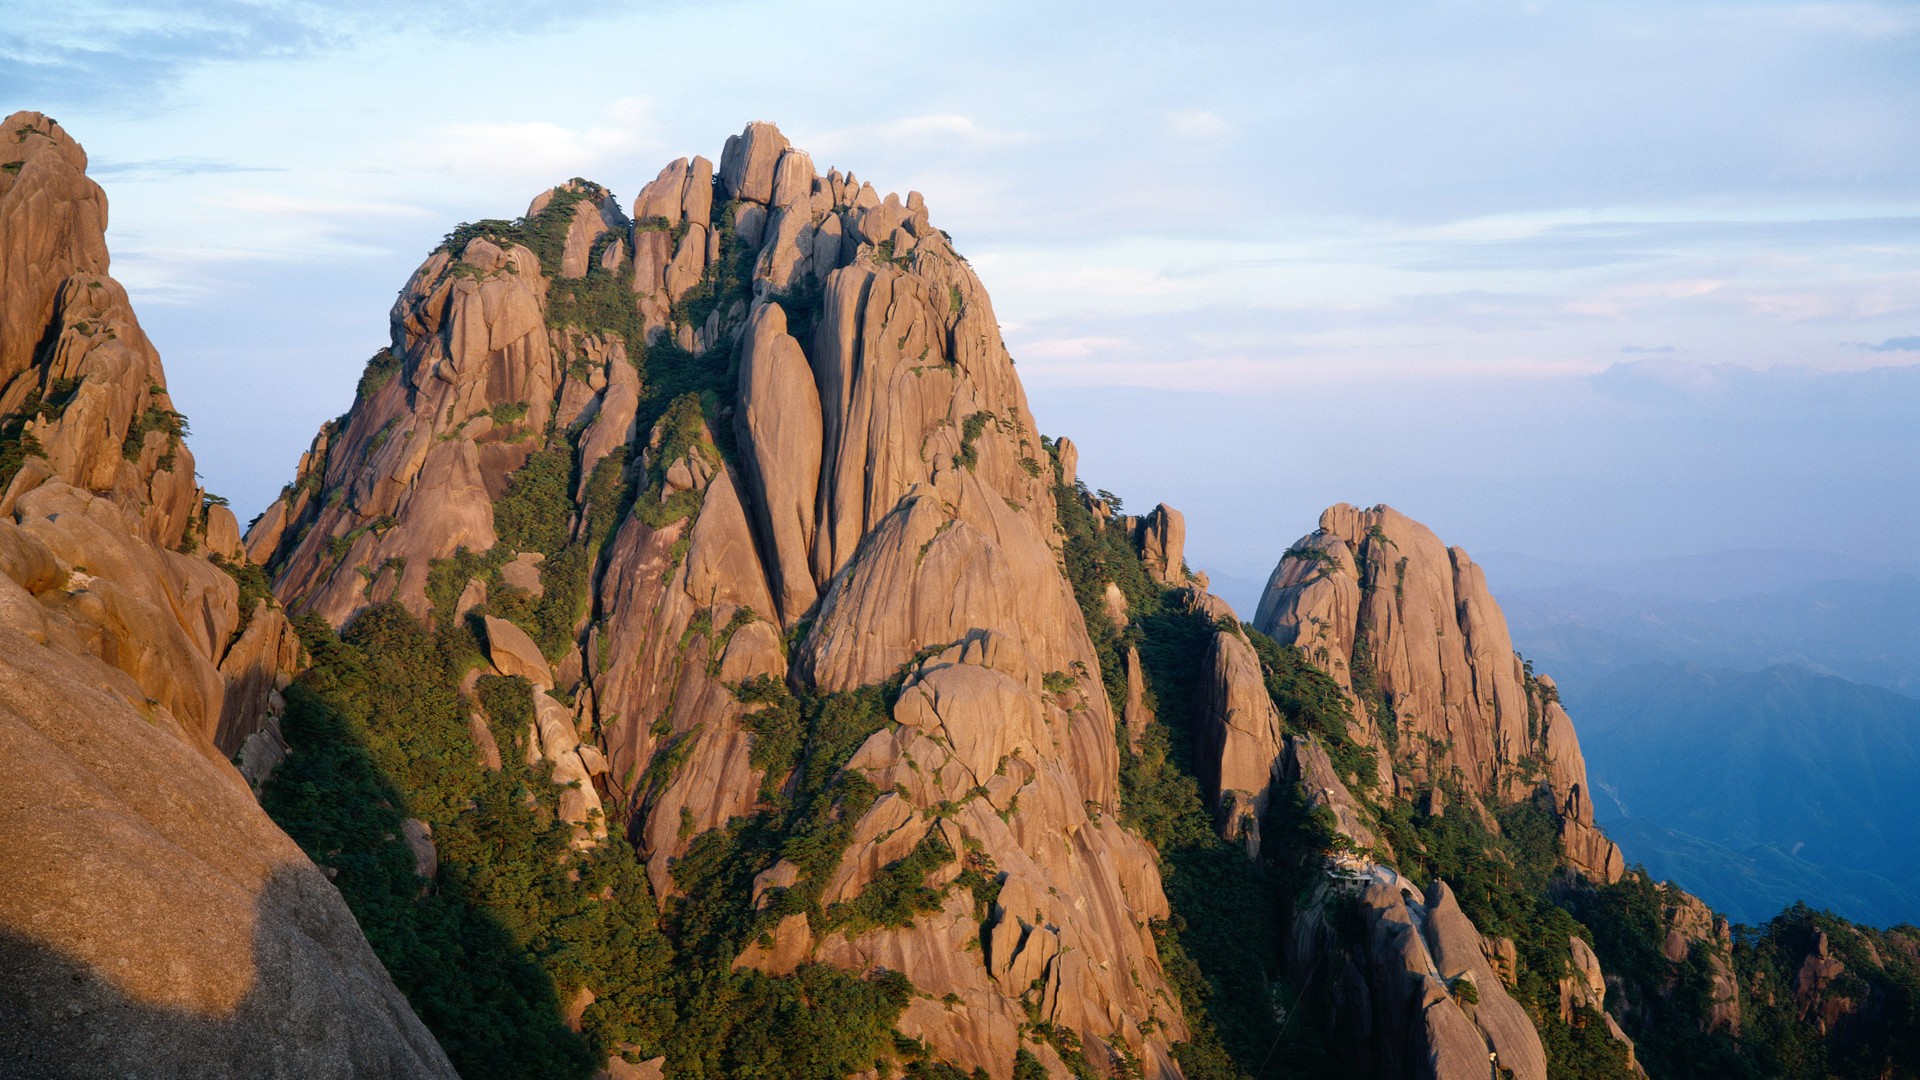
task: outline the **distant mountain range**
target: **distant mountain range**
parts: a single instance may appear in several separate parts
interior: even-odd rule
[[[1783,664],[1757,672],[1737,672],[1686,665],[1642,665],[1595,677],[1564,680],[1562,697],[1579,721],[1596,793],[1596,817],[1655,877],[1674,880],[1741,921],[1760,922],[1799,898],[1879,926],[1920,920],[1920,750],[1920,700]]]
[[[1749,671],[1785,662],[1915,696],[1920,690],[1920,567],[1904,563],[1876,564],[1833,555],[1780,551],[1681,557],[1636,564],[1555,564],[1513,556],[1495,556],[1488,573],[1523,651],[1540,666],[1563,676],[1598,674],[1640,664],[1678,662]]]
[[[1632,860],[1694,892],[1739,920],[1760,922],[1796,899],[1878,925],[1920,921],[1920,795],[1912,790],[1920,753],[1920,567],[1804,551],[1757,550],[1602,563],[1557,562],[1498,552],[1487,557],[1488,575],[1509,618],[1518,650],[1559,679],[1565,703],[1580,726],[1596,790],[1596,815]]]

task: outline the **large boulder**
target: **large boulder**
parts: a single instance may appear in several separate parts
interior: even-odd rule
[[[525,678],[536,687],[546,688],[554,686],[553,674],[540,649],[528,634],[518,626],[504,619],[488,616],[483,619],[489,659],[496,671],[503,676],[517,676]]]

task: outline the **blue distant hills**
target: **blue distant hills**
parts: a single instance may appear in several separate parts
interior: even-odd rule
[[[1597,817],[1632,860],[1688,889],[1739,921],[1761,923],[1797,899],[1876,926],[1920,922],[1920,616],[1920,576],[1915,567],[1795,551],[1749,551],[1603,564],[1559,563],[1498,554],[1484,560],[1521,652],[1557,679],[1587,756]]]

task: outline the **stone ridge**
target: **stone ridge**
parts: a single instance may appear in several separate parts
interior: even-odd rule
[[[905,926],[831,930],[794,915],[735,962],[781,973],[807,961],[904,972],[920,991],[899,1026],[946,1061],[1004,1080],[1023,1045],[1057,1076],[1067,1068],[1052,1045],[1022,1040],[1036,1020],[1074,1033],[1091,1057],[1133,1056],[1151,1078],[1179,1075],[1169,1047],[1187,1036],[1148,924],[1168,914],[1152,850],[1116,822],[1118,749],[1094,650],[1061,564],[1051,468],[984,288],[914,192],[903,198],[831,168],[824,175],[771,124],[754,123],[729,141],[717,167],[700,156],[670,163],[638,193],[629,217],[602,188],[574,182],[535,199],[522,223],[462,227],[413,274],[393,308],[391,345],[370,365],[352,409],[320,432],[291,485],[247,535],[285,604],[341,624],[369,604],[391,599],[438,622],[513,609],[551,666],[539,709],[571,719],[554,761],[583,780],[573,819],[586,838],[601,815],[627,828],[663,897],[675,889],[669,865],[698,837],[752,811],[769,779],[755,760],[745,683],[762,677],[811,694],[903,681],[889,724],[858,749],[849,765],[880,791],[820,897],[825,906],[857,899],[884,867],[934,840],[994,876],[999,900],[979,919],[952,863],[929,878],[945,905]],[[534,545],[512,503],[541,453],[567,456],[566,523],[519,586],[507,577]],[[1164,515],[1152,524],[1164,566],[1179,570],[1179,522]],[[769,888],[793,883],[796,867],[767,867]],[[701,408],[665,407],[686,389],[703,395]],[[576,547],[587,570],[561,576]],[[618,488],[638,499],[620,518]]]
[[[1333,1036],[1342,1057],[1369,1075],[1475,1078],[1487,1075],[1490,1059],[1503,1076],[1547,1080],[1547,1057],[1539,1030],[1508,988],[1516,988],[1513,940],[1483,935],[1438,879],[1422,893],[1397,872],[1376,808],[1354,794],[1349,781],[1424,807],[1425,814],[1470,813],[1497,831],[1493,810],[1532,796],[1549,801],[1559,822],[1563,861],[1605,885],[1623,876],[1620,851],[1592,823],[1584,761],[1553,686],[1513,653],[1505,624],[1478,568],[1459,548],[1447,548],[1425,527],[1383,506],[1361,512],[1343,503],[1324,512],[1318,530],[1292,545],[1277,564],[1252,626],[1329,675],[1343,702],[1346,737],[1371,753],[1373,767],[1342,774],[1317,735],[1292,734],[1269,694],[1256,644],[1222,601],[1190,588],[1189,604],[1216,625],[1203,664],[1201,725],[1194,733],[1195,768],[1223,838],[1243,843],[1250,858],[1262,857],[1261,827],[1285,797],[1324,820],[1334,839],[1316,886],[1294,907],[1286,962],[1294,979],[1325,987]],[[1576,1007],[1601,1010],[1599,961],[1577,936],[1568,942],[1569,975],[1561,979],[1561,1022],[1574,1022]],[[1178,535],[1177,528],[1133,528],[1135,544],[1149,570],[1168,565],[1158,537]],[[1633,1055],[1633,1042],[1608,1018],[1608,1034]],[[1344,920],[1357,911],[1361,933]],[[1449,791],[1466,801],[1448,808]]]
[[[237,1076],[453,1076],[443,1053],[402,999],[328,880],[265,815],[230,755],[257,766],[275,755],[277,691],[298,658],[298,640],[269,596],[249,594],[233,515],[196,484],[183,422],[166,393],[162,365],[107,266],[105,195],[85,174],[86,154],[58,124],[37,113],[14,113],[0,128],[0,749],[0,969],[0,1072],[8,1075]]]
[[[1445,547],[1428,528],[1383,505],[1362,511],[1341,503],[1322,513],[1318,529],[1291,546],[1272,574],[1252,625],[1284,645],[1298,646],[1352,696],[1362,741],[1381,750],[1379,761],[1392,763],[1396,791],[1412,799],[1452,775],[1462,778],[1471,794],[1500,806],[1545,791],[1561,820],[1563,852],[1571,863],[1603,884],[1618,880],[1625,869],[1619,849],[1594,826],[1586,769],[1573,728],[1550,679],[1538,678],[1512,648],[1510,633],[1480,569],[1462,549]]]

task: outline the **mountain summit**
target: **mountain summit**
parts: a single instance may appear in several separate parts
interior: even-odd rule
[[[371,361],[352,409],[319,433],[293,484],[248,535],[288,607],[342,625],[388,601],[442,630],[476,627],[493,672],[528,680],[538,729],[484,736],[486,759],[524,755],[551,764],[560,813],[590,845],[616,824],[632,839],[659,899],[676,903],[690,854],[747,823],[784,839],[752,854],[750,931],[727,945],[728,961],[786,978],[803,965],[899,972],[917,989],[898,1030],[963,1068],[1004,1072],[1037,1022],[1168,1075],[1184,1026],[1146,927],[1168,913],[1150,848],[1119,824],[1114,718],[1078,606],[1061,573],[1053,471],[980,282],[912,192],[904,200],[832,169],[823,175],[770,124],[755,123],[729,142],[716,170],[704,157],[673,162],[640,191],[629,219],[604,187],[578,180],[538,196],[522,219],[462,225],[412,276],[393,308],[391,344]],[[863,714],[829,751],[801,715],[855,700]],[[480,708],[474,731],[499,729]]]

